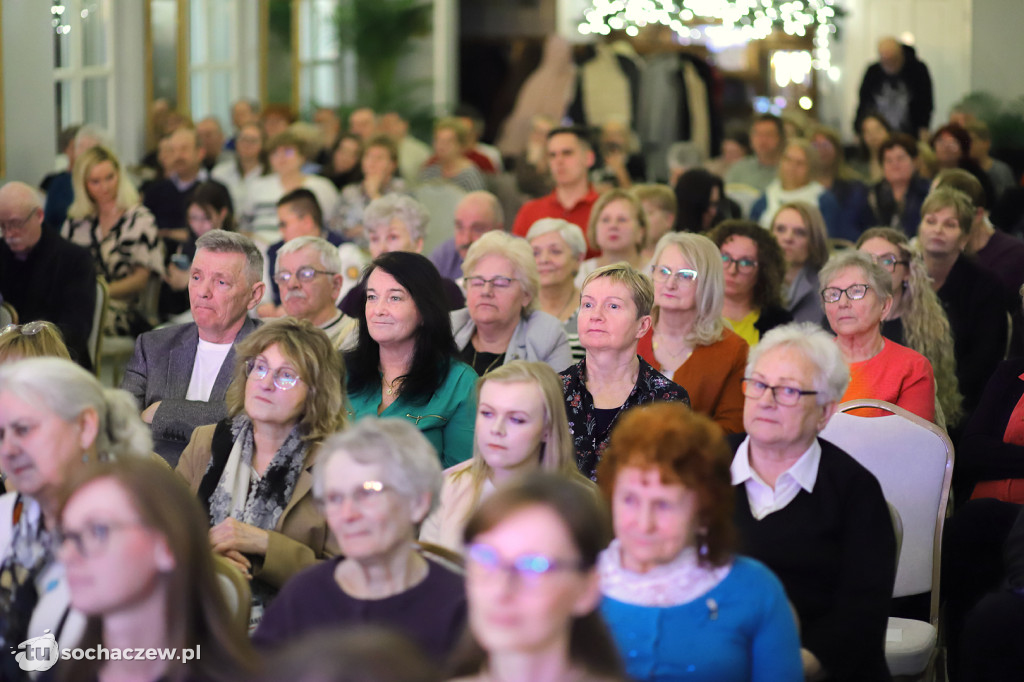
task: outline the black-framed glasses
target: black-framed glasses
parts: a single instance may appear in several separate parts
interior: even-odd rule
[[[112,532],[134,528],[147,527],[142,522],[125,522],[110,521],[108,522],[89,522],[80,530],[74,531],[61,527],[57,529],[54,536],[56,547],[62,550],[66,543],[71,543],[79,555],[87,558],[96,555],[104,549]]]
[[[295,370],[285,367],[278,368],[272,371],[270,365],[265,360],[257,358],[251,358],[246,362],[247,374],[250,378],[261,380],[265,379],[268,374],[271,374],[274,386],[282,390],[289,390],[295,387],[301,378]]]
[[[880,256],[874,255],[871,256],[873,262],[881,266],[891,273],[894,272],[896,265],[909,265],[909,260],[900,260],[897,256],[890,254]]]
[[[826,287],[821,292],[821,298],[826,303],[834,303],[838,302],[844,293],[850,301],[860,300],[864,298],[871,287],[866,284],[855,284],[843,289],[832,287]]]
[[[666,266],[652,266],[651,271],[653,281],[660,283],[664,283],[673,278],[677,278],[680,283],[691,283],[696,281],[698,274],[696,270],[688,268],[673,270]]]
[[[23,229],[26,224],[36,213],[37,209],[33,209],[30,213],[23,218],[19,220],[18,219],[4,222],[0,222],[0,232],[5,233],[9,231],[13,232]]]
[[[541,554],[523,554],[511,560],[503,560],[494,547],[481,543],[476,543],[469,546],[466,551],[466,568],[468,574],[483,577],[492,578],[500,573],[511,577],[517,586],[531,587],[539,583],[544,575],[558,571],[581,571],[581,561],[575,561],[550,558]]]
[[[0,329],[0,336],[4,335],[10,332],[19,332],[24,336],[32,336],[38,334],[52,324],[45,321],[34,321],[24,324],[9,324]]]
[[[741,385],[744,396],[753,399],[758,399],[762,397],[766,390],[771,390],[775,402],[783,406],[795,406],[802,396],[817,395],[819,391],[809,391],[791,386],[773,386],[757,379],[749,378],[744,378]]]
[[[300,282],[307,283],[313,280],[318,274],[327,275],[329,276],[335,274],[324,270],[318,270],[310,266],[305,266],[297,270],[294,274],[289,271],[280,271],[274,275],[274,281],[280,285],[287,285],[294,276]]]
[[[494,289],[508,289],[513,283],[518,281],[517,279],[504,276],[496,276],[489,279],[479,276],[469,276],[464,279],[467,288],[471,289],[482,290],[490,283]]]
[[[371,508],[381,504],[385,498],[386,493],[395,489],[379,480],[368,480],[357,485],[351,492],[347,493],[336,490],[326,490],[318,503],[324,509],[331,507],[341,507],[348,499],[356,507],[362,509]]]
[[[756,260],[745,258],[734,259],[730,256],[723,253],[721,257],[724,269],[728,270],[734,263],[740,271],[748,272],[757,266],[759,264]]]

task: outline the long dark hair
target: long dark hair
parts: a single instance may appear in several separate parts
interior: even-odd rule
[[[677,202],[676,220],[672,231],[681,232],[692,232],[699,233],[703,232],[703,217],[705,213],[712,205],[711,198],[712,189],[717,185],[721,189],[721,180],[707,170],[697,168],[688,170],[679,177],[674,188]]]
[[[209,216],[211,212],[218,215],[225,208],[227,212],[221,229],[234,232],[237,228],[232,199],[229,192],[224,185],[215,181],[207,181],[196,186],[189,201],[187,206],[196,205]]]
[[[388,252],[376,258],[365,270],[360,285],[365,292],[369,276],[378,268],[389,274],[409,292],[421,318],[421,324],[417,332],[414,354],[408,370],[401,384],[401,395],[414,404],[427,402],[433,394],[444,383],[457,348],[454,340],[441,276],[431,261],[422,255],[409,252]],[[348,387],[350,396],[368,390],[377,390],[380,386],[379,364],[380,358],[378,343],[369,335],[364,305],[359,311],[359,336],[357,346],[344,355],[349,378]]]

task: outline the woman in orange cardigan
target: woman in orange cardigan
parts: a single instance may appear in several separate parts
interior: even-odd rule
[[[747,357],[747,343],[724,324],[722,313],[724,297],[724,273],[720,252],[711,240],[699,234],[673,232],[662,236],[655,248],[651,271],[655,292],[652,329],[639,341],[638,352],[642,357],[689,392],[692,409],[710,417],[728,433],[742,433],[743,398],[741,384]]]

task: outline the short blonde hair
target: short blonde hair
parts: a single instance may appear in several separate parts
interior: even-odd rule
[[[647,201],[651,202],[658,208],[668,213],[675,214],[678,208],[678,201],[675,192],[669,185],[654,183],[647,184],[636,184],[631,189],[641,203]]]
[[[470,132],[468,128],[459,118],[453,117],[445,117],[436,121],[433,129],[435,134],[441,130],[451,130],[455,135],[460,146],[465,147],[469,144],[469,138]]]
[[[957,218],[958,225],[963,235],[969,235],[974,217],[974,206],[969,196],[960,190],[947,186],[941,186],[931,191],[924,200],[920,213],[923,220],[926,215],[934,213],[945,208],[952,208]]]
[[[129,178],[125,177],[124,168],[115,153],[105,146],[95,146],[82,153],[75,162],[72,178],[75,199],[68,210],[68,216],[73,219],[80,219],[96,214],[98,208],[86,189],[86,177],[95,166],[104,162],[111,163],[118,177],[118,185],[115,203],[118,208],[124,210],[140,204],[139,195]]]
[[[70,355],[64,342],[62,334],[59,328],[51,322],[38,321],[20,325],[14,325],[4,331],[0,332],[0,364],[14,360],[41,357],[56,357],[71,360]],[[29,334],[24,333],[24,328],[30,325],[40,325],[37,332]]]
[[[465,276],[471,276],[479,262],[487,256],[496,255],[502,256],[512,264],[515,277],[522,285],[530,297],[530,301],[523,307],[522,316],[529,316],[538,306],[537,298],[540,286],[538,270],[532,249],[526,239],[500,231],[491,231],[484,234],[470,246],[461,268]]]
[[[686,260],[690,262],[698,274],[695,284],[696,318],[686,340],[695,346],[704,346],[713,344],[722,338],[723,330],[722,314],[724,303],[724,270],[719,249],[708,237],[699,234],[682,232],[668,232],[657,242],[652,259],[652,269],[657,266],[659,259],[667,247],[676,246]],[[656,306],[654,312],[656,319],[658,311]]]
[[[591,245],[597,246],[597,224],[601,214],[606,207],[613,202],[619,200],[627,201],[633,211],[635,220],[641,237],[636,243],[636,247],[639,252],[646,240],[648,227],[646,217],[639,199],[632,191],[617,188],[607,191],[600,195],[591,212],[587,230],[587,237]]]
[[[621,262],[601,267],[590,273],[585,279],[581,287],[582,293],[593,280],[605,277],[610,278],[613,282],[625,285],[629,289],[633,301],[637,309],[637,319],[651,314],[654,300],[653,284],[649,278],[627,263]]]
[[[586,254],[587,243],[582,230],[579,226],[566,220],[558,218],[542,218],[533,223],[526,235],[526,240],[531,243],[534,239],[556,231],[566,243],[575,259],[579,259]]]

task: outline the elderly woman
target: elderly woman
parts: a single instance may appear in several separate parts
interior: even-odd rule
[[[542,362],[515,361],[493,370],[477,381],[478,400],[473,455],[471,459],[445,471],[439,507],[424,523],[420,533],[420,540],[460,550],[464,524],[483,499],[493,493],[496,487],[520,474],[537,469],[555,471],[585,483],[590,482],[580,476],[576,464],[573,442],[566,423],[561,384],[558,375]]]
[[[869,188],[867,196],[867,213],[871,218],[868,223],[878,226],[887,226],[902,230],[909,236],[916,234],[920,216],[921,205],[930,190],[928,180],[918,175],[916,163],[919,153],[916,139],[904,133],[895,133],[880,145],[878,156],[882,169],[883,178]]]
[[[881,332],[881,323],[888,314],[893,304],[890,275],[866,254],[859,251],[845,251],[833,256],[821,270],[821,296],[830,327],[836,334],[836,342],[849,366],[850,380],[842,401],[864,398],[883,400],[897,405],[934,423],[936,400],[933,370],[927,359],[915,351],[885,338]]]
[[[730,448],[711,420],[672,402],[635,408],[621,418],[599,468],[601,486],[611,504],[616,538],[600,556],[598,567],[604,599],[601,610],[626,660],[627,672],[636,680],[705,680],[709,682],[773,681],[788,682],[802,679],[800,643],[794,618],[781,583],[762,563],[734,554],[733,493],[729,477]],[[719,608],[732,611],[728,617],[718,618]]]
[[[452,328],[460,359],[471,366],[481,376],[494,368],[517,359],[546,362],[557,372],[566,369],[572,362],[568,338],[560,320],[536,308],[540,275],[529,244],[525,239],[499,231],[493,231],[485,234],[470,246],[463,264],[464,284],[467,294],[467,308],[451,312]]]
[[[539,276],[539,288],[537,299],[540,310],[554,316],[562,322],[568,339],[573,361],[578,362],[583,356],[583,350],[579,343],[577,321],[580,293],[574,281],[586,254],[586,240],[580,227],[560,218],[545,218],[535,222],[527,233],[526,238],[532,248]]]
[[[962,404],[963,398],[959,391],[954,353],[954,344],[947,315],[933,289],[921,254],[902,231],[885,227],[868,229],[857,242],[857,248],[871,257],[873,261],[891,274],[893,304],[881,327],[882,334],[888,339],[915,350],[929,360],[933,370],[937,391],[937,423],[952,427],[959,423],[963,415]]]
[[[595,204],[590,214],[587,232],[589,243],[596,245],[601,255],[583,261],[575,279],[575,285],[580,286],[589,274],[597,269],[614,263],[625,262],[640,271],[646,264],[642,254],[642,249],[645,243],[647,230],[646,215],[640,202],[632,192],[622,189],[612,189],[602,194]]]
[[[490,682],[494,680],[529,680],[533,682],[607,682],[626,679],[613,642],[598,610],[600,595],[596,565],[599,554],[608,544],[606,511],[591,491],[551,472],[533,472],[498,489],[469,520],[463,537],[467,546],[466,584],[469,612],[469,637],[450,662],[457,682]]]
[[[377,258],[383,254],[397,251],[421,253],[430,217],[426,207],[412,197],[401,194],[389,194],[372,201],[366,208],[362,220],[368,242],[371,258]],[[358,317],[366,299],[365,287],[361,281],[344,296],[339,306],[344,313],[352,317]],[[448,310],[457,310],[464,306],[465,298],[458,284],[449,279],[443,278],[441,291],[448,305]]]
[[[470,131],[459,118],[449,117],[438,120],[434,126],[433,150],[434,155],[421,170],[418,179],[419,183],[434,182],[443,182],[450,183],[468,192],[486,190],[486,185],[483,175],[478,167],[466,156],[470,142]]]
[[[809,679],[864,680],[891,680],[884,654],[886,628],[895,577],[895,537],[889,511],[877,480],[848,454],[818,436],[836,410],[850,377],[838,345],[818,325],[795,323],[775,329],[750,351],[745,382],[744,425],[748,436],[729,436],[735,451],[730,473],[736,490],[735,517],[740,536],[739,552],[766,564],[780,579],[799,620],[805,676]]]
[[[138,656],[112,660],[63,660],[49,673],[61,681],[121,679],[142,680],[223,680],[250,679],[255,672],[254,656],[243,628],[231,617],[206,539],[206,519],[196,499],[167,467],[155,462],[132,460],[93,465],[74,476],[68,488],[71,492],[62,506],[57,543],[70,585],[71,606],[89,617],[89,627],[77,647],[136,652],[146,648],[180,652],[174,660]]]
[[[113,152],[102,146],[96,146],[83,153],[76,161],[73,176],[75,200],[68,210],[68,218],[60,231],[65,238],[90,250],[99,275],[103,276],[109,284],[110,310],[104,332],[115,335],[136,335],[151,328],[151,324],[141,306],[141,297],[151,278],[163,276],[164,270],[163,249],[153,216],[141,203],[138,194],[124,173],[120,162]]]
[[[311,471],[318,443],[344,425],[343,394],[339,378],[344,376],[339,356],[325,333],[308,322],[285,317],[259,327],[238,344],[234,377],[227,393],[228,417],[217,424],[197,427],[176,468],[207,509],[210,525],[209,539],[214,552],[227,558],[253,580],[250,630],[258,624],[266,605],[292,574],[336,553],[310,492]]]
[[[781,289],[784,273],[784,256],[778,242],[765,230],[752,221],[730,220],[720,224],[709,236],[719,248],[724,269],[724,293],[723,316],[731,325],[733,330],[750,345],[755,345],[763,334],[776,326],[792,321],[792,315],[782,306]]]
[[[792,202],[782,205],[772,218],[771,231],[785,254],[786,268],[783,283],[786,308],[797,322],[821,322],[823,314],[820,302],[818,272],[828,258],[828,245],[824,220],[816,207],[805,202]]]
[[[742,431],[742,398],[741,383],[747,355],[748,343],[724,325],[722,315],[724,279],[720,255],[713,242],[705,236],[688,233],[671,233],[663,237],[656,247],[651,268],[655,296],[651,330],[641,338],[637,349],[641,357],[679,385],[686,387],[694,411],[708,415],[726,431],[734,433]]]
[[[637,343],[650,329],[654,293],[650,280],[626,263],[602,267],[590,274],[583,285],[579,318],[580,340],[586,352],[585,358],[561,373],[566,412],[576,451],[577,466],[583,475],[595,481],[597,466],[608,443],[614,423],[622,413],[634,406],[656,401],[681,401],[689,406],[687,391],[661,374],[637,354]]]
[[[376,136],[368,142],[361,159],[362,177],[360,181],[347,185],[342,189],[333,213],[329,217],[327,223],[330,230],[356,242],[365,243],[367,237],[363,222],[364,211],[371,202],[387,194],[407,194],[408,190],[405,181],[395,176],[398,162],[398,152],[394,143],[387,136]]]
[[[4,364],[27,358],[44,357],[55,357],[71,360],[70,355],[59,328],[51,322],[35,321],[21,325],[13,324],[5,326],[0,332],[0,364]]]
[[[422,255],[398,251],[384,254],[373,261],[362,278],[366,294],[364,309],[359,313],[359,335],[356,347],[345,354],[352,417],[374,416],[406,418],[424,432],[446,468],[470,458],[472,451],[474,412],[473,387],[477,376],[472,368],[458,360],[449,317],[441,293],[441,278],[432,263]]]
[[[792,139],[786,145],[779,163],[777,178],[770,183],[761,197],[751,208],[751,220],[758,221],[765,229],[770,229],[772,218],[783,204],[796,201],[800,201],[816,205],[822,213],[830,235],[839,238],[854,239],[857,233],[850,231],[841,233],[840,228],[846,226],[841,224],[839,206],[833,194],[815,179],[818,173],[819,158],[817,152],[808,140],[800,139]]]
[[[947,188],[937,188],[927,198],[921,207],[922,220],[918,232],[925,265],[933,286],[947,314],[952,331],[959,386],[964,398],[964,409],[969,415],[978,404],[985,386],[1005,352],[1007,340],[1007,313],[1000,295],[1002,285],[996,276],[980,267],[963,253],[968,240],[975,211],[968,197],[959,191]]]
[[[76,642],[84,629],[84,618],[69,609],[69,592],[64,566],[55,560],[54,533],[59,521],[60,494],[69,480],[90,461],[149,456],[153,444],[146,425],[139,419],[134,400],[125,391],[103,388],[94,375],[63,358],[33,358],[0,366],[0,466],[10,492],[0,497],[0,640],[5,652],[47,629],[60,641]],[[0,678],[7,680],[23,679],[14,656],[0,658]]]
[[[436,505],[441,482],[441,469],[430,443],[413,425],[403,420],[366,418],[324,442],[314,473],[313,490],[343,555],[303,572],[288,584],[268,610],[253,640],[258,649],[273,647],[326,627],[374,624],[391,626],[413,638],[434,660],[443,661],[451,651],[465,624],[465,596],[462,578],[449,569],[422,556],[415,548],[416,528]]]

